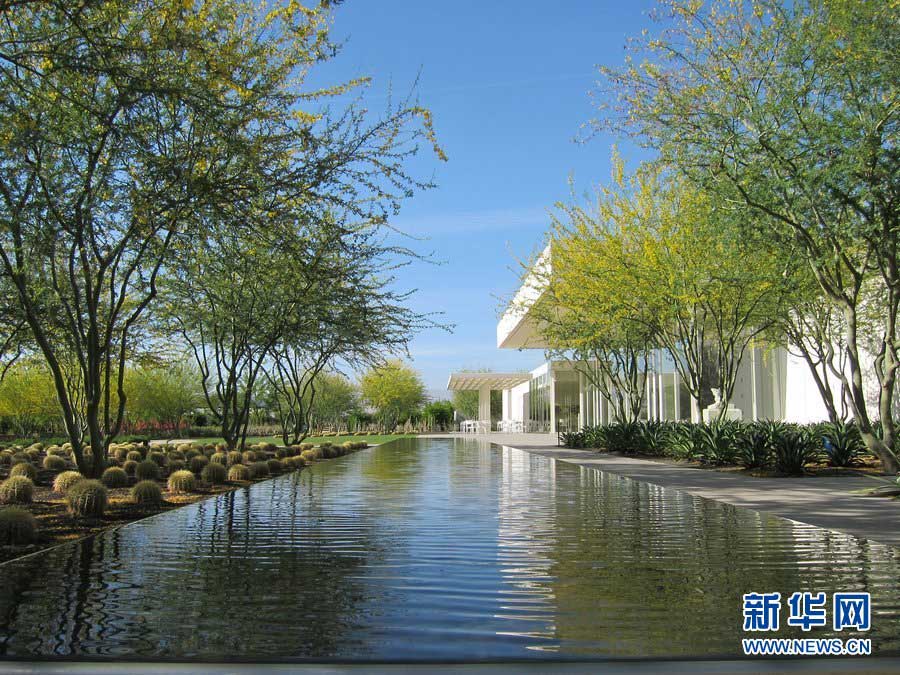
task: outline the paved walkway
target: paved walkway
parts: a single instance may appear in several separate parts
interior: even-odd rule
[[[475,438],[646,482],[751,509],[770,513],[823,528],[841,531],[863,538],[900,547],[900,500],[861,496],[858,491],[889,483],[867,476],[777,478],[757,478],[614,455],[602,455],[591,451],[560,448],[556,444],[556,437],[548,434],[493,434],[487,435],[451,435],[460,438]]]

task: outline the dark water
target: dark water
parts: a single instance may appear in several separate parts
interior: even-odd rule
[[[614,656],[718,656],[739,654],[742,623],[741,595],[746,592],[868,590],[873,594],[873,653],[900,650],[900,552],[896,549],[509,449],[488,448],[471,441],[401,441],[321,465],[0,567],[0,654],[19,657],[73,656],[218,659],[226,656],[263,659],[412,659],[435,660],[604,658]],[[812,629],[811,638],[832,636],[830,629]]]

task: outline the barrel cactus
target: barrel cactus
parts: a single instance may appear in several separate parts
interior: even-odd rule
[[[102,475],[101,482],[107,487],[113,489],[118,488],[127,487],[129,483],[129,478],[127,473],[123,468],[117,467],[108,467]]]
[[[52,471],[62,471],[66,469],[67,463],[64,458],[54,455],[47,455],[43,461],[43,468]]]
[[[152,480],[144,480],[139,482],[131,489],[130,496],[133,503],[143,506],[154,506],[159,505],[162,501],[162,492],[157,482]]]
[[[33,481],[37,475],[37,469],[29,462],[20,462],[13,466],[10,471],[10,477],[19,476],[27,477]]]
[[[188,466],[191,472],[199,474],[207,465],[209,461],[204,455],[199,455],[194,457],[189,461]]]
[[[84,479],[71,486],[66,494],[66,498],[69,512],[76,517],[84,517],[99,518],[103,516],[107,503],[107,488],[98,480]]]
[[[260,462],[255,462],[249,465],[250,472],[253,479],[256,479],[268,477],[270,472],[267,463],[262,461],[258,461]]]
[[[0,503],[8,504],[25,503],[29,503],[33,500],[34,484],[31,479],[26,476],[12,476],[0,484]]]
[[[23,509],[15,507],[0,509],[0,545],[7,545],[18,546],[30,544],[34,541],[37,529],[37,524],[33,514]]]
[[[139,462],[135,468],[135,477],[139,480],[156,480],[159,476],[159,466],[154,462],[150,460],[146,460]]]
[[[226,482],[228,472],[224,464],[216,462],[211,462],[203,468],[201,472],[201,476],[202,480],[209,484],[216,485],[222,484]]]
[[[249,468],[242,464],[233,464],[228,471],[228,481],[247,481],[251,480],[251,473]]]
[[[175,472],[169,476],[167,485],[170,492],[177,494],[194,492],[196,489],[196,479],[193,473],[187,470],[183,470]]]
[[[228,458],[227,454],[223,452],[215,452],[210,458],[210,462],[219,464],[223,466],[227,464]]]
[[[53,483],[53,490],[58,493],[65,495],[69,488],[73,486],[76,483],[84,479],[84,477],[79,471],[64,471],[56,476]]]

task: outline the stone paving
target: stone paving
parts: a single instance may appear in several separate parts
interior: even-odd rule
[[[574,450],[558,447],[556,436],[549,434],[511,434],[493,433],[488,435],[450,434],[444,436],[475,439],[518,449],[646,482],[743,507],[776,515],[820,527],[849,533],[858,537],[900,547],[900,500],[864,496],[861,492],[867,489],[893,483],[887,478],[860,476],[774,478],[761,478],[620,456],[600,454],[586,450]]]

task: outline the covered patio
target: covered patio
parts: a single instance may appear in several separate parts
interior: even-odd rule
[[[510,420],[502,419],[497,422],[497,429],[493,428],[491,417],[491,392],[508,390],[518,385],[529,381],[530,373],[459,372],[451,374],[447,388],[451,391],[479,391],[477,419],[460,422],[460,431],[466,433],[488,433],[495,431],[514,433],[524,431],[524,422],[520,420]]]

